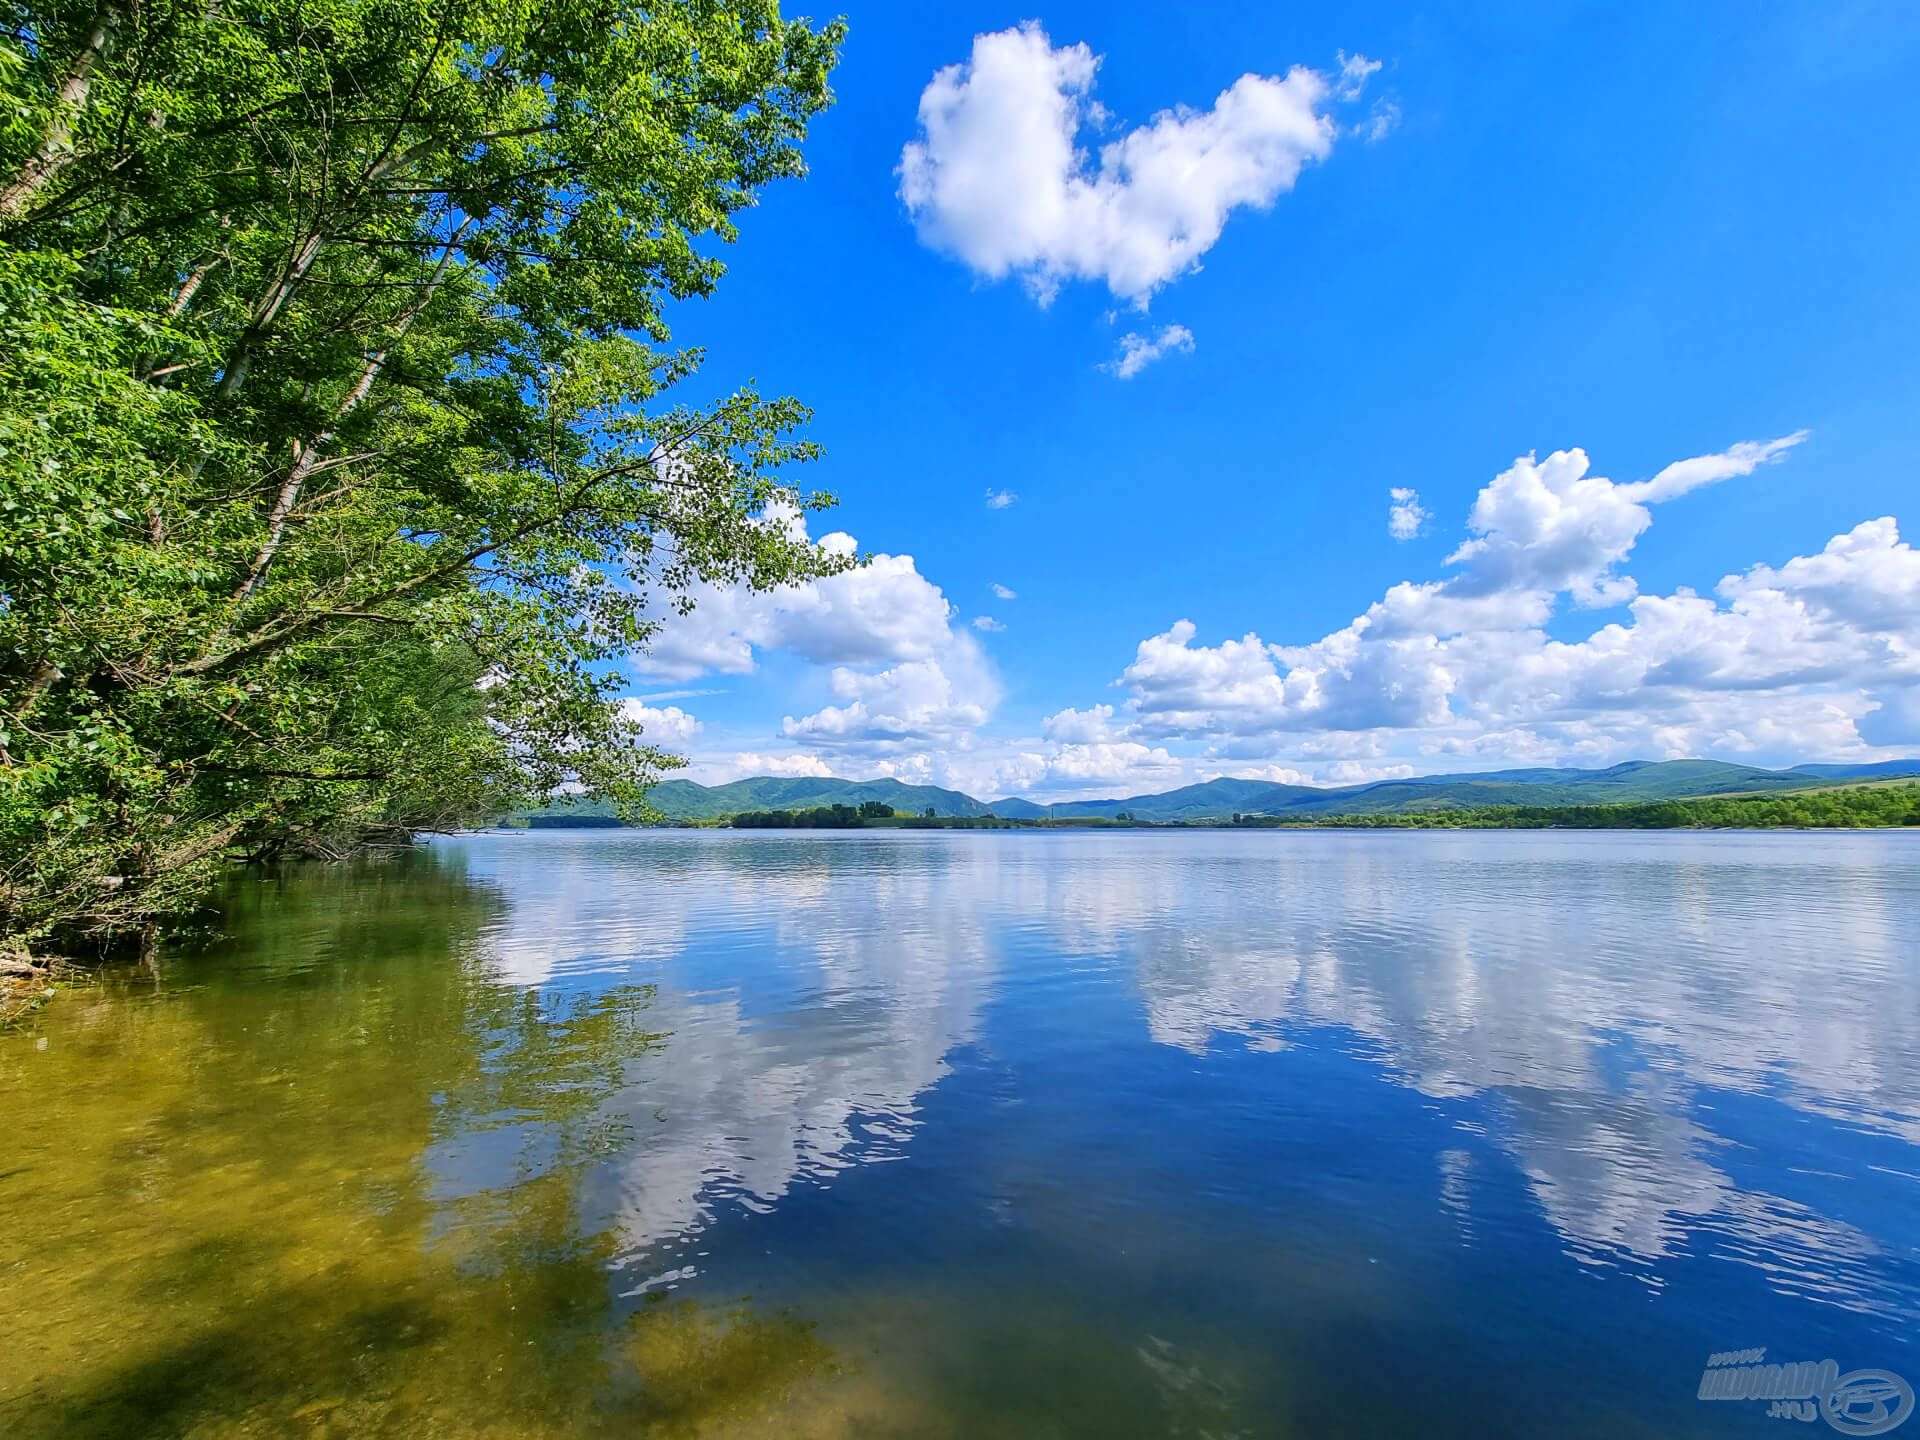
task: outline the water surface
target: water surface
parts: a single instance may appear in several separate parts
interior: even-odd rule
[[[0,1035],[0,1432],[8,1435],[1593,1436],[1775,1434],[1764,1403],[1695,1399],[1707,1355],[1731,1349],[1920,1373],[1920,836],[1855,834],[558,832],[463,837],[396,864],[294,871],[226,894],[228,940],[169,954],[159,974],[65,997],[27,1031]]]

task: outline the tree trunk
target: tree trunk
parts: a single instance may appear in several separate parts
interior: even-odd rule
[[[18,221],[38,193],[74,158],[72,124],[86,105],[96,64],[103,57],[115,27],[123,17],[123,7],[112,0],[100,0],[88,37],[69,68],[40,141],[26,159],[15,177],[0,189],[0,223]]]
[[[277,553],[288,521],[306,482],[319,463],[324,448],[332,443],[342,425],[370,393],[393,346],[401,342],[442,283],[470,220],[450,238],[432,276],[412,305],[399,317],[392,336],[365,361],[360,377],[337,408],[330,427],[298,450],[269,515],[267,536],[233,598],[236,603],[248,599]]]

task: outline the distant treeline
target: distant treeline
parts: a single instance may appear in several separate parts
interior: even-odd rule
[[[1920,782],[1665,800],[1555,806],[1462,806],[1415,811],[1301,815],[1235,814],[1229,818],[1162,821],[1098,817],[1019,819],[989,815],[964,817],[902,812],[882,802],[746,812],[714,821],[678,822],[746,829],[990,829],[1135,828],[1158,829],[1272,828],[1519,828],[1667,829],[1678,828],[1871,828],[1920,826]],[[505,823],[536,828],[587,828],[620,825],[616,816],[577,811],[513,817]]]
[[[1319,816],[1303,819],[1256,815],[1235,815],[1230,823],[1241,828],[1552,828],[1641,829],[1694,828],[1846,828],[1920,826],[1920,783],[1599,805],[1463,807],[1416,812]]]
[[[761,829],[939,828],[946,829],[993,829],[1016,828],[1029,823],[989,815],[967,817],[939,816],[930,808],[919,815],[903,813],[881,802],[865,802],[857,807],[841,804],[804,809],[746,812],[732,816],[725,823],[732,828]]]
[[[801,810],[775,810],[748,812],[735,815],[728,822],[732,828],[763,829],[790,828],[859,828],[868,821],[893,818],[896,813],[892,807],[880,802],[867,802],[857,806],[838,804]]]

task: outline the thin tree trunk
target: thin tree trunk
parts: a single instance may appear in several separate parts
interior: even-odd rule
[[[402,341],[413,323],[425,309],[447,273],[459,241],[468,226],[464,223],[448,242],[434,272],[413,304],[399,318],[395,331],[386,344],[369,356],[356,382],[336,410],[329,428],[299,449],[269,514],[267,536],[233,598],[237,604],[252,594],[278,551],[287,523],[306,481],[319,465],[324,450],[336,437],[341,426],[368,396],[393,347]]]
[[[13,222],[22,216],[36,195],[74,158],[72,123],[86,105],[96,64],[103,57],[114,29],[123,17],[121,6],[112,0],[101,0],[86,42],[74,60],[59,91],[51,115],[39,142],[13,179],[0,189],[0,222]]]
[[[222,257],[216,253],[200,262],[185,279],[166,312],[169,318],[177,318],[185,311],[212,270]]]
[[[324,237],[317,230],[299,245],[286,270],[273,281],[257,306],[253,317],[239,339],[214,391],[215,395],[223,398],[232,395],[243,385],[250,370],[254,350],[271,329],[279,314],[294,294],[321,252]]]
[[[256,349],[271,331],[280,314],[302,284],[322,250],[325,238],[320,228],[323,217],[316,217],[314,231],[299,245],[289,266],[269,287],[236,345],[214,388],[214,395],[224,398],[236,393],[247,380]],[[356,185],[332,219],[336,222],[353,212],[353,207],[372,183],[447,144],[444,139],[433,137],[376,163]],[[472,222],[468,220],[456,235],[464,232]]]

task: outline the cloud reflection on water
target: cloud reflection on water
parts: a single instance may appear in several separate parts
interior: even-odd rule
[[[810,837],[687,833],[483,838],[462,842],[473,875],[500,884],[511,904],[483,944],[502,981],[538,987],[593,987],[609,976],[652,983],[664,1049],[631,1064],[632,1144],[619,1166],[618,1205],[630,1247],[684,1256],[720,1206],[771,1207],[796,1185],[903,1153],[957,1051],[987,1036],[991,1006],[1073,1004],[1088,984],[1130,986],[1150,1040],[1201,1058],[1223,1042],[1259,1051],[1333,1042],[1367,1055],[1384,1078],[1441,1102],[1473,1102],[1473,1119],[1510,1158],[1570,1253],[1588,1263],[1651,1263],[1710,1239],[1722,1256],[1762,1268],[1776,1289],[1855,1308],[1880,1309],[1874,1240],[1855,1226],[1737,1179],[1737,1135],[1715,1126],[1714,1093],[1756,1096],[1908,1146],[1920,1144],[1920,897],[1920,856],[1898,836],[1254,835],[867,834]],[[1474,1177],[1460,1158],[1440,1177],[1441,1201],[1470,1227]]]

